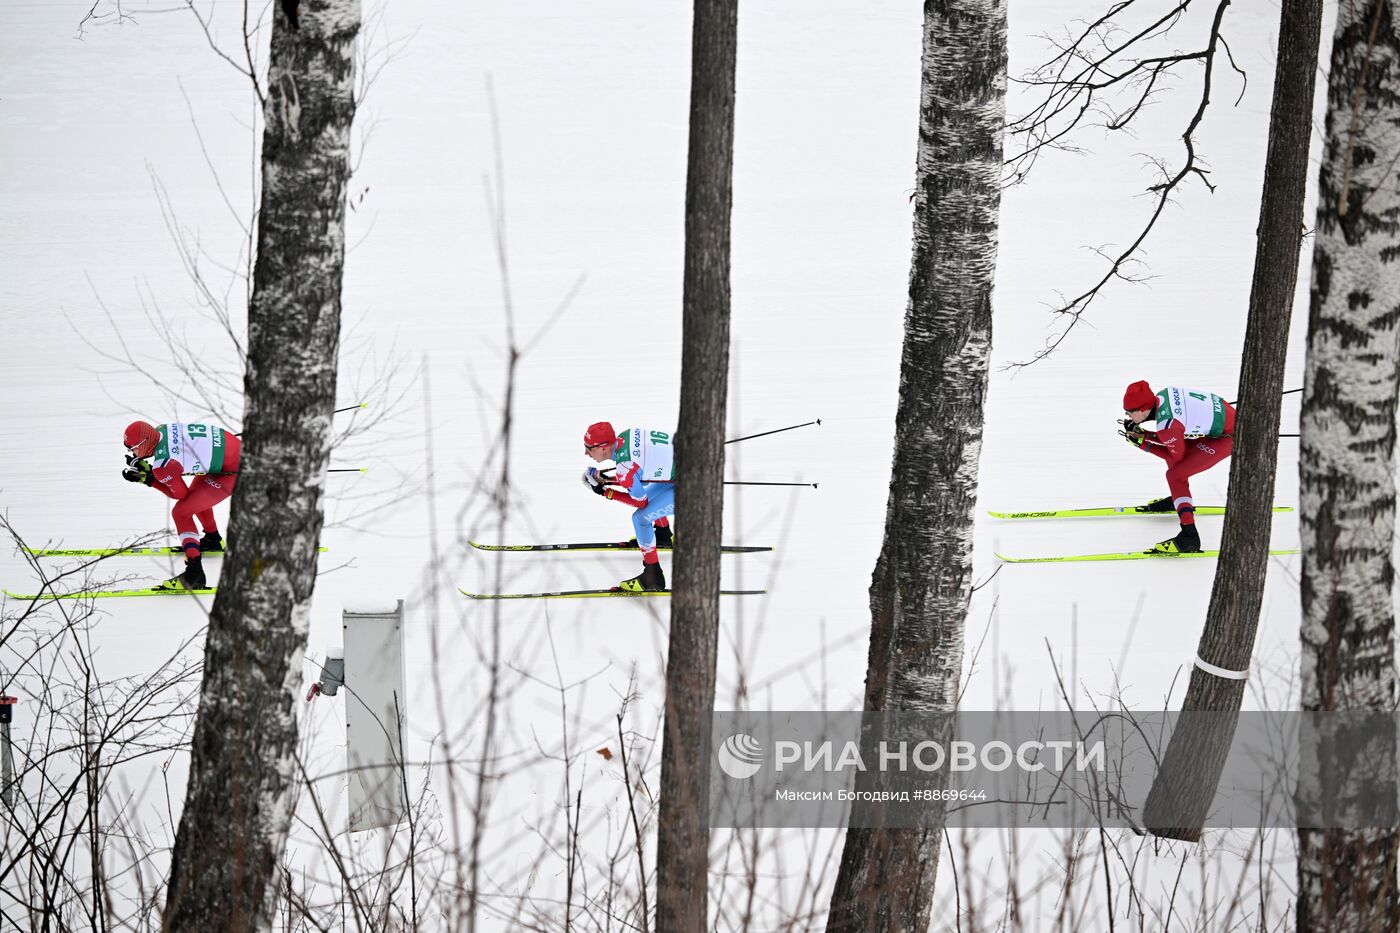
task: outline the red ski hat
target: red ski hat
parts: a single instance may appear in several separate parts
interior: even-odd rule
[[[1124,412],[1156,408],[1156,395],[1146,381],[1137,381],[1127,387],[1123,401]]]
[[[138,420],[133,422],[126,427],[124,434],[123,445],[137,458],[143,459],[153,454],[160,437],[159,430],[147,422]]]
[[[605,444],[616,444],[617,436],[613,427],[609,422],[601,422],[591,425],[584,434],[584,447],[593,447]]]

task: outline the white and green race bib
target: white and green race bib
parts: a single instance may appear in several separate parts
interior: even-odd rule
[[[639,467],[634,479],[643,482],[673,482],[674,460],[673,438],[670,434],[659,431],[635,428],[621,431],[618,435],[623,442],[620,450],[613,456],[619,470],[625,471],[630,464],[635,463]]]
[[[1173,420],[1181,421],[1187,438],[1223,436],[1225,428],[1225,400],[1216,395],[1177,387],[1166,387],[1157,394],[1158,404],[1155,415],[1158,430],[1162,430]]]
[[[223,467],[226,439],[225,429],[212,425],[197,423],[171,423],[159,425],[160,439],[153,456],[153,467],[159,468],[171,461],[178,461],[184,473],[220,473]]]

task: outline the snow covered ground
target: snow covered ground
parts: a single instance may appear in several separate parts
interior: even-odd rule
[[[417,761],[480,739],[483,644],[493,617],[454,591],[493,586],[491,563],[466,556],[459,536],[496,537],[468,496],[497,433],[507,316],[487,192],[502,197],[513,326],[527,352],[517,372],[511,481],[517,497],[506,536],[513,541],[619,539],[630,535],[627,512],[581,490],[579,436],[589,422],[673,426],[677,397],[690,12],[628,0],[597,5],[396,0],[367,10],[370,63],[350,221],[341,404],[353,404],[387,367],[401,405],[334,458],[370,471],[328,481],[338,491],[313,614],[312,655],[338,640],[340,610],[409,600],[412,744]],[[864,686],[868,586],[883,528],[907,273],[921,19],[917,4],[771,1],[741,8],[734,216],[732,434],[822,418],[823,425],[734,446],[730,478],[819,482],[820,489],[735,489],[725,539],[781,546],[776,556],[726,557],[727,583],[771,588],[765,600],[730,604],[720,656],[719,707],[854,709]],[[188,384],[185,371],[206,372],[235,420],[241,392],[229,340],[213,323],[171,233],[199,247],[205,281],[237,306],[256,155],[250,83],[212,49],[193,14],[158,3],[122,4],[123,17],[79,26],[91,3],[15,0],[0,7],[0,322],[0,507],[29,543],[102,546],[167,526],[166,499],[120,481],[120,430],[129,419],[198,420],[219,415]],[[1051,359],[1016,371],[1055,331],[1046,304],[1084,288],[1103,264],[1087,247],[1128,242],[1149,211],[1147,152],[1179,161],[1181,128],[1197,97],[1198,71],[1186,69],[1132,139],[1081,133],[1087,155],[1053,154],[1005,198],[981,506],[1008,510],[1135,503],[1166,494],[1158,462],[1128,449],[1114,433],[1123,386],[1138,378],[1235,394],[1264,156],[1277,8],[1232,6],[1226,28],[1249,85],[1222,73],[1198,139],[1217,191],[1189,184],[1149,242],[1150,285],[1115,285]],[[975,596],[967,641],[988,637],[968,683],[964,708],[1059,706],[1052,651],[1083,702],[1115,696],[1151,709],[1180,694],[1209,598],[1212,562],[1007,567]],[[575,752],[617,743],[613,715],[636,677],[635,728],[650,729],[660,706],[667,619],[654,608],[606,601],[501,607],[502,647],[517,684],[505,701],[501,755],[525,757],[559,742],[558,696],[543,681],[587,682],[569,696]],[[101,605],[96,657],[106,678],[136,673],[198,631],[208,608],[180,599]],[[1173,533],[1170,519],[1009,524],[982,518],[977,533],[978,578],[997,569],[993,549],[1021,555],[1135,549]],[[553,812],[559,768],[527,770],[497,783],[492,811],[502,890],[536,847],[521,829]],[[1284,703],[1298,626],[1297,559],[1280,559],[1271,573],[1257,644]],[[609,585],[638,571],[632,558],[506,556],[508,588]],[[1044,57],[1043,34],[1101,9],[1091,0],[1011,2],[1012,75]],[[239,2],[201,4],[218,47],[237,58]],[[306,719],[321,757],[333,759],[343,712],[321,700]],[[1296,505],[1296,439],[1281,440],[1278,502]],[[580,773],[588,797],[614,801],[618,783],[600,760]],[[1295,311],[1288,386],[1300,386],[1307,275]],[[0,553],[0,581],[14,591],[34,586],[23,561]],[[1194,482],[1198,503],[1223,502],[1227,467]],[[1296,518],[1276,520],[1274,547],[1296,547]],[[1188,18],[1175,44],[1194,48],[1205,23]],[[167,566],[134,561],[120,568],[163,579]],[[400,493],[404,500],[365,518],[351,514]],[[433,583],[424,572],[435,553],[451,571]],[[151,318],[166,317],[184,342],[171,345]],[[1220,519],[1201,519],[1206,547],[1219,540]],[[1296,430],[1297,395],[1285,402],[1284,431]],[[146,371],[107,357],[133,354]],[[580,279],[577,297],[546,327]]]

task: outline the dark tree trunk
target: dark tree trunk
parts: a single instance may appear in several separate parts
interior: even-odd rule
[[[991,297],[996,263],[1004,127],[1007,54],[1005,0],[930,0],[924,4],[922,81],[914,206],[914,240],[901,367],[893,465],[883,544],[870,587],[872,622],[864,707],[868,711],[949,711],[955,707],[962,662],[964,628],[971,591],[972,534],[992,327]],[[929,921],[944,814],[939,809],[924,829],[849,827],[827,922],[830,931],[926,931]]]
[[[718,628],[730,310],[730,237],[737,33],[737,0],[696,0],[694,8],[690,126],[686,204],[682,365],[677,442],[677,539],[668,658],[657,859],[658,931],[707,931],[709,730],[714,702]]]
[[[1225,518],[1221,554],[1204,629],[1197,650],[1198,657],[1213,667],[1238,673],[1247,671],[1253,651],[1268,563],[1287,341],[1297,277],[1307,185],[1311,120],[1323,0],[1283,0],[1267,152],[1252,285],[1242,359],[1229,488],[1230,506]],[[1146,803],[1144,822],[1156,835],[1192,841],[1198,840],[1234,734],[1233,716],[1182,716]],[[1193,666],[1182,711],[1240,711],[1246,680],[1226,677]]]
[[[243,459],[232,505],[230,543],[210,618],[188,789],[173,854],[164,925],[168,931],[269,930],[277,889],[273,875],[283,851],[298,788],[293,765],[297,731],[293,705],[300,679],[323,517],[323,488],[332,437],[331,420],[336,384],[350,127],[354,115],[353,78],[354,45],[360,22],[359,0],[288,0],[274,5],[262,158],[262,191],[247,354]]]
[[[1340,4],[1331,55],[1325,149],[1320,177],[1301,432],[1302,628],[1302,705],[1305,710],[1395,710],[1394,574],[1396,402],[1400,383],[1400,188],[1396,173],[1400,147],[1400,22],[1389,0],[1359,0]],[[1377,830],[1299,830],[1297,921],[1299,931],[1363,930],[1394,931],[1400,927],[1396,872],[1397,835],[1393,825]],[[1344,818],[1361,796],[1396,799],[1396,736],[1393,728],[1302,749],[1299,778],[1317,774],[1320,762],[1336,768],[1337,784],[1325,787],[1333,815]],[[1316,790],[1300,779],[1299,800]]]

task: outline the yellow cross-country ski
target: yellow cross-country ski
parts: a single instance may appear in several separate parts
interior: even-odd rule
[[[996,554],[999,559],[1007,563],[1051,563],[1168,559],[1215,558],[1219,556],[1219,550],[1203,550],[1198,552],[1135,551],[1093,554],[1033,557],[1018,557]],[[1271,556],[1295,555],[1299,552],[1295,549],[1268,551]]]
[[[1146,506],[1121,506],[1117,507],[1087,508],[1034,511],[1010,512],[990,511],[986,514],[999,519],[1055,519],[1113,517],[1146,517],[1161,516],[1176,519],[1178,515],[1174,509],[1153,509]],[[1199,506],[1194,509],[1194,513],[1197,517],[1209,515],[1222,515],[1227,511],[1225,506]],[[1273,507],[1273,512],[1292,512],[1292,507]]]
[[[157,586],[125,589],[91,590],[66,593],[49,592],[36,594],[18,594],[4,589],[4,595],[12,599],[28,601],[66,600],[126,597],[161,596],[212,596],[218,591],[216,587],[194,589],[182,588],[168,588]]]

